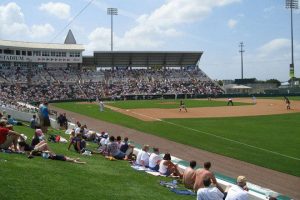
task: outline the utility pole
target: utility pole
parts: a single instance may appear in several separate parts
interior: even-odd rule
[[[243,79],[243,54],[245,51],[243,49],[244,45],[243,42],[240,42],[239,48],[240,46],[240,51],[239,51],[241,54],[241,79]]]

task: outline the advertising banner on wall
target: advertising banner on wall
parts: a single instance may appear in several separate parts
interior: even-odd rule
[[[10,55],[0,54],[0,61],[15,62],[31,62],[42,63],[40,62],[47,63],[82,63],[82,57],[63,57],[39,56],[28,56],[14,55]]]

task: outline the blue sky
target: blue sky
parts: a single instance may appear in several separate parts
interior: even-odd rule
[[[11,40],[22,40],[26,41],[62,43],[70,27],[78,43],[84,44],[86,49],[85,54],[91,54],[95,50],[110,50],[110,18],[106,13],[107,7],[115,7],[119,9],[119,15],[114,18],[114,50],[154,50],[205,51],[199,65],[212,79],[229,79],[240,78],[240,63],[239,44],[242,40],[245,44],[244,65],[244,77],[262,80],[274,78],[284,81],[289,80],[289,65],[291,61],[290,42],[290,12],[285,8],[285,0],[96,0],[64,31],[58,37],[54,38],[90,0],[62,0],[58,1],[38,0],[0,0],[0,39]],[[300,78],[300,13],[298,9],[294,14],[294,41],[295,75]]]

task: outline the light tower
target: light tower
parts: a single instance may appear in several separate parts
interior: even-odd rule
[[[118,9],[116,8],[108,8],[107,10],[107,14],[110,15],[111,15],[111,51],[113,51],[113,17],[114,15],[118,15]]]
[[[245,51],[243,49],[244,45],[243,42],[240,42],[239,48],[240,46],[240,51],[239,51],[241,54],[241,79],[243,79],[243,54]]]
[[[290,9],[291,25],[291,56],[290,73],[290,78],[293,79],[294,77],[294,55],[293,38],[293,9],[298,9],[298,0],[286,0],[286,8],[289,9]]]

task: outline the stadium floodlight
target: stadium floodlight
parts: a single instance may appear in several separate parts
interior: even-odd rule
[[[298,9],[298,0],[286,0],[286,8],[289,9],[290,9],[291,15],[290,13],[291,19],[291,56],[290,73],[290,78],[294,78],[294,55],[293,38],[293,9]]]
[[[107,14],[110,15],[111,15],[111,51],[113,51],[113,17],[114,15],[118,15],[118,9],[116,8],[108,8],[107,10]]]
[[[244,45],[243,41],[242,43],[241,41],[239,46],[240,48],[239,52],[241,53],[241,79],[243,79],[243,54],[245,51],[243,49]]]

